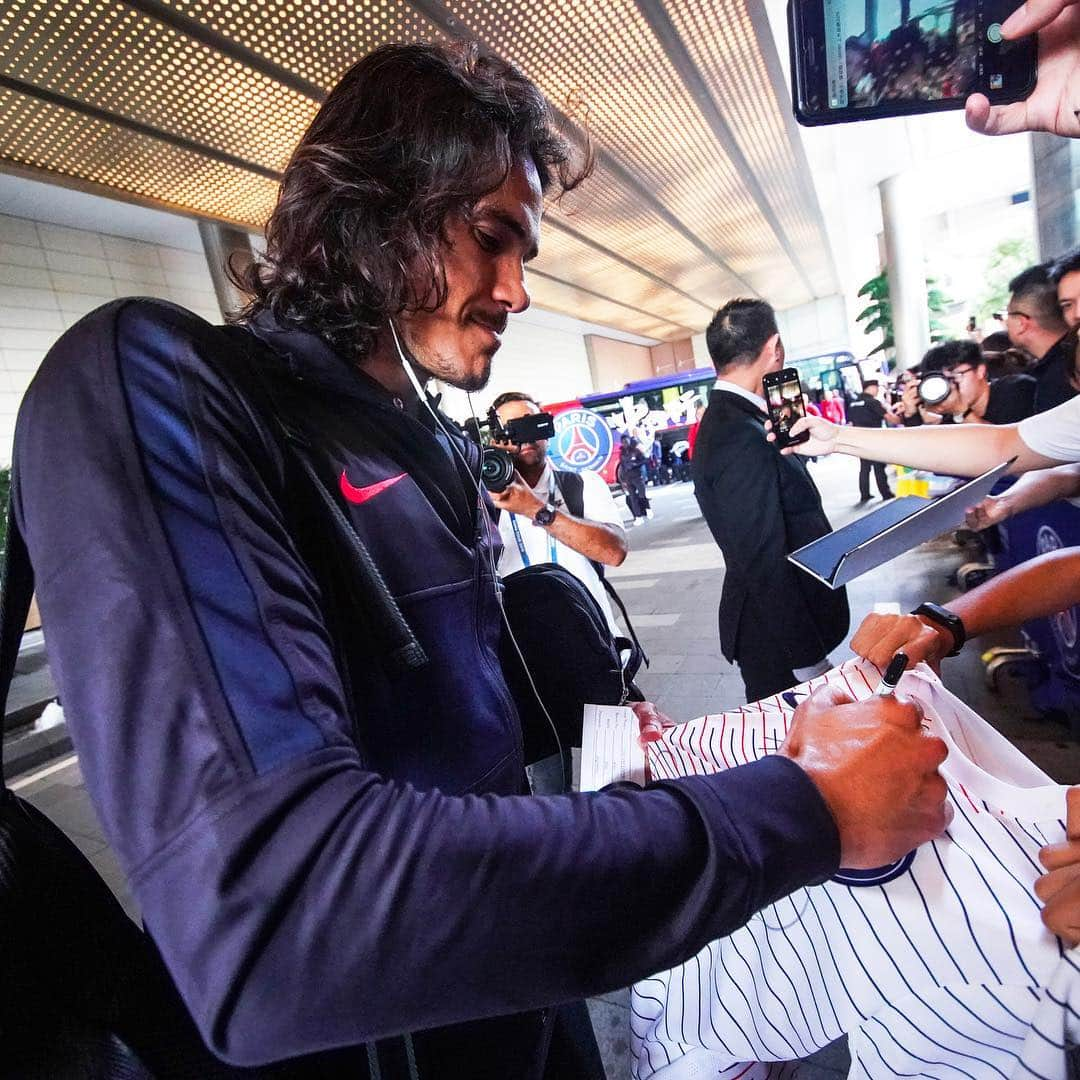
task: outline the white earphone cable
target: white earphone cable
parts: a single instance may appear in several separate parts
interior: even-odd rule
[[[533,694],[552,731],[564,772],[568,771],[564,750],[557,728],[537,687],[521,648],[514,634],[505,609],[496,569],[493,546],[489,541],[486,546],[487,555],[494,593],[504,627],[523,668]],[[389,324],[396,348],[404,370],[417,395],[447,439],[451,449],[461,462],[476,491],[480,515],[486,514],[480,480],[476,477],[457,444],[456,439],[447,429],[441,418],[431,404],[402,345],[393,320],[388,319]],[[471,394],[466,392],[470,412],[479,431],[479,424]],[[565,777],[569,789],[569,776]]]

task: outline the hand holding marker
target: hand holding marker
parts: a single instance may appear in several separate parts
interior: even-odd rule
[[[893,696],[896,688],[908,664],[908,658],[905,652],[899,650],[892,658],[876,691],[877,696]]]

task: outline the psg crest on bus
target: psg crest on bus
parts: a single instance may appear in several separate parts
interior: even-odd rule
[[[615,442],[612,430],[602,415],[592,410],[584,408],[571,408],[557,414],[554,419],[555,436],[549,444],[548,452],[556,468],[577,472],[602,471],[614,452]]]

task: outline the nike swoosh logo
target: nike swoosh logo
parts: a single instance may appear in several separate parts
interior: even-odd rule
[[[343,470],[340,477],[340,489],[345,499],[355,504],[362,504],[374,497],[403,479],[408,474],[404,473],[361,487],[357,487],[350,483],[344,470]]]

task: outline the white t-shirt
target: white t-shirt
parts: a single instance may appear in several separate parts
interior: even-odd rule
[[[534,526],[529,518],[502,511],[499,517],[499,529],[504,548],[498,567],[499,577],[505,577],[529,565],[551,562],[557,563],[580,580],[596,600],[605,616],[613,635],[618,636],[620,632],[615,621],[608,596],[593,566],[585,556],[556,540],[542,527]],[[583,518],[589,521],[624,528],[622,516],[606,484],[598,473],[587,471],[581,474],[583,482]],[[545,503],[553,493],[556,506],[565,513],[569,513],[561,493],[556,486],[552,467],[549,461],[533,491]]]
[[[1047,411],[1027,418],[1019,423],[1018,433],[1023,442],[1033,451],[1045,457],[1065,463],[1080,462],[1080,395]]]
[[[701,951],[684,964],[636,984],[631,999],[631,1028],[636,1080],[685,1080],[709,1077],[778,1078],[790,1072],[783,1062],[804,1057],[846,1032],[852,1057],[850,1077],[919,1076],[1002,1080],[1019,1075],[1064,1078],[1062,995],[1075,989],[1076,972],[1057,939],[1040,923],[1041,904],[1033,893],[1041,845],[1064,840],[1065,791],[921,667],[904,675],[900,689],[921,703],[929,730],[945,739],[950,754],[941,768],[956,815],[945,836],[881,871],[843,871],[825,884],[803,889],[759,911],[744,927]],[[880,678],[865,662],[852,661],[810,684],[723,715],[709,716],[669,729],[647,752],[651,779],[712,772],[759,758],[778,747],[789,727],[793,695],[832,681],[860,700],[870,695]]]

